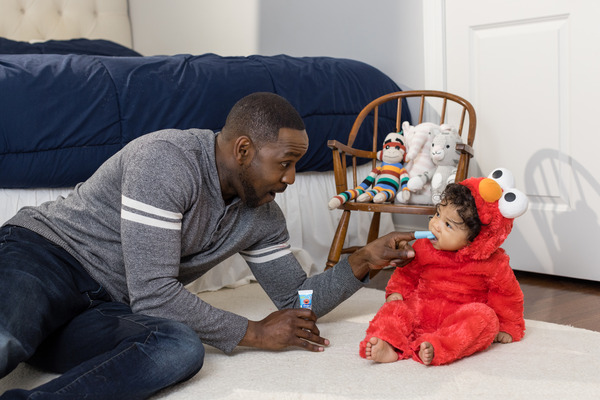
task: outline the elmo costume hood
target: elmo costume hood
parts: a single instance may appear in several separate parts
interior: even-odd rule
[[[469,259],[482,260],[489,258],[502,244],[512,229],[514,219],[527,211],[528,203],[527,197],[521,192],[514,188],[514,179],[512,174],[509,170],[502,168],[497,168],[486,178],[470,178],[459,183],[470,189],[475,200],[479,218],[482,224],[481,231],[471,244],[458,251],[457,260],[465,261]]]

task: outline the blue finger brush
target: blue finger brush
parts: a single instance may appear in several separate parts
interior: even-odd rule
[[[431,231],[414,231],[415,239],[422,239],[424,238],[429,239],[435,239],[435,237],[432,233]]]

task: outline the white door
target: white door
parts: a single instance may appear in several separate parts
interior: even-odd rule
[[[439,4],[445,7],[445,24],[446,62],[446,89],[469,99],[476,109],[478,122],[475,146],[476,157],[470,172],[474,175],[486,175],[496,167],[503,166],[513,171],[518,188],[527,193],[531,203],[528,213],[516,220],[512,233],[504,244],[514,269],[552,274],[600,281],[600,224],[599,220],[600,202],[600,0],[450,0]]]

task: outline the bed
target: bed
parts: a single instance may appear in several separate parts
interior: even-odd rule
[[[287,218],[291,244],[295,255],[309,275],[323,270],[340,211],[328,211],[327,202],[335,193],[331,152],[326,145],[327,140],[334,139],[344,142],[356,116],[365,105],[380,95],[401,90],[395,82],[374,67],[355,60],[326,57],[291,57],[286,55],[266,56],[230,57],[213,54],[161,56],[143,56],[131,48],[132,40],[127,0],[16,1],[0,0],[0,172],[0,223],[6,221],[23,206],[39,204],[67,194],[75,184],[86,179],[109,157],[134,138],[164,128],[205,128],[219,131],[231,106],[243,96],[256,91],[274,92],[288,99],[297,109],[305,121],[310,143],[308,152],[299,163],[296,183],[276,199]],[[188,287],[195,292],[248,283],[253,277],[240,256],[234,256]],[[352,221],[347,238],[348,246],[365,242],[369,220],[361,217]],[[381,132],[394,130],[395,109],[383,109],[382,113],[389,116],[389,127],[382,126]],[[381,231],[391,231],[395,227],[390,215],[382,219]],[[404,120],[410,121],[408,107],[404,107]],[[363,165],[364,175],[370,170],[370,165]]]

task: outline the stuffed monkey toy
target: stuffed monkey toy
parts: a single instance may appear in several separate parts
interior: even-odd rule
[[[367,202],[382,203],[388,201],[393,201],[399,189],[404,193],[409,194],[406,187],[408,179],[408,175],[403,166],[404,157],[406,153],[406,149],[402,137],[400,133],[392,132],[387,135],[384,141],[383,148],[378,154],[378,159],[382,161],[381,165],[373,169],[360,185],[353,189],[348,190],[333,197],[328,204],[329,209],[333,210],[348,201],[355,199],[359,202]]]

